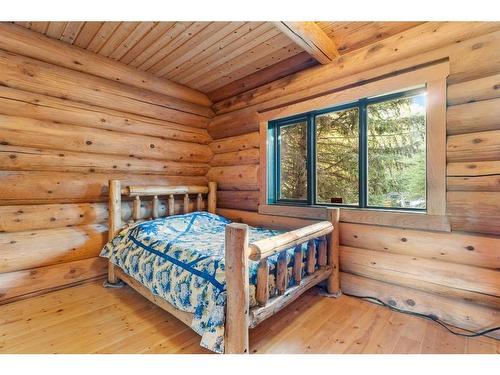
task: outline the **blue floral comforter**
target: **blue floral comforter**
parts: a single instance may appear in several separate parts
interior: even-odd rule
[[[110,242],[106,244],[100,255],[107,258],[129,275],[140,282],[155,294],[163,298],[177,308],[194,314],[192,328],[202,336],[201,345],[220,354],[224,351],[224,330],[226,297],[224,263],[224,246],[225,226],[231,222],[220,216],[205,212],[195,212],[189,214],[173,216],[140,223],[124,229]],[[279,231],[249,227],[249,238],[250,242],[276,235]],[[250,306],[256,305],[255,296],[255,288],[258,263],[250,261]],[[275,294],[274,281],[275,257],[270,258],[270,295]],[[288,257],[290,263],[293,259],[291,250]]]

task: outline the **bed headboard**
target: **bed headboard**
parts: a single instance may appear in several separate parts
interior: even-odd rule
[[[152,208],[150,218],[155,219],[162,216],[170,216],[176,214],[175,209],[175,195],[183,195],[182,213],[187,213],[191,212],[190,205],[191,196],[196,195],[196,210],[201,211],[205,207],[208,212],[215,213],[216,209],[216,204],[217,182],[209,182],[207,186],[153,186],[149,185],[141,186],[122,186],[121,180],[109,180],[109,240],[115,237],[123,226],[122,219],[122,196],[133,197],[132,210],[130,222],[135,222],[145,220],[141,213],[141,197],[152,197]],[[160,196],[168,197],[168,209],[165,209],[165,215],[160,215]],[[206,205],[204,205],[203,198],[206,194]]]

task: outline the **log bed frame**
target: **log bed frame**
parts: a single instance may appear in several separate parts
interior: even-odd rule
[[[227,293],[225,333],[225,353],[241,354],[249,352],[249,330],[279,311],[297,298],[307,290],[325,280],[328,294],[334,297],[340,296],[339,265],[339,209],[328,209],[329,221],[323,221],[248,244],[248,225],[241,223],[232,223],[227,225],[225,233],[225,250],[226,282]],[[190,195],[196,195],[196,210],[205,210],[212,213],[216,213],[216,204],[217,182],[209,182],[207,186],[130,186],[122,187],[120,180],[109,180],[109,240],[113,239],[124,226],[122,222],[121,207],[122,196],[133,197],[132,216],[129,224],[144,220],[141,216],[141,197],[152,197],[152,219],[160,217],[160,205],[159,196],[168,196],[168,216],[175,214],[175,195],[183,195],[183,213],[190,213]],[[179,310],[162,298],[157,296],[114,264],[108,261],[108,284],[118,285],[121,280],[145,297],[189,326],[193,318],[193,314]],[[288,276],[285,250],[295,248],[294,259],[299,260],[302,256],[301,245],[307,242],[305,269],[306,276],[302,277],[303,261],[294,261],[292,275],[295,281],[293,287],[288,287]],[[256,296],[258,306],[249,309],[249,279],[248,264],[249,260],[258,261]],[[268,286],[269,267],[268,257],[279,253],[276,268],[276,280],[277,296],[269,299]],[[205,194],[207,202],[206,207],[202,199]]]

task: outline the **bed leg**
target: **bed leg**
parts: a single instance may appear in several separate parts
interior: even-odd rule
[[[125,285],[121,280],[116,277],[115,270],[115,265],[108,261],[108,273],[107,280],[104,281],[103,286],[106,288],[120,288],[124,286]]]
[[[115,268],[114,264],[109,261],[108,262],[108,275],[107,279],[108,283],[112,284],[116,284],[118,280],[117,279],[115,272]]]
[[[245,354],[249,352],[249,281],[248,258],[249,254],[248,239],[248,225],[237,223],[233,223],[226,226],[225,237],[225,270],[227,297],[226,306],[225,343],[225,354]]]
[[[118,180],[109,180],[108,189],[109,187],[109,198],[108,202],[109,206],[108,231],[108,241],[112,241],[121,227],[122,222],[121,215],[121,182]],[[105,287],[119,287],[123,285],[116,276],[115,271],[115,265],[110,261],[108,261],[108,273],[107,280],[104,284]]]
[[[340,231],[339,224],[339,217],[340,213],[339,209],[328,209],[328,220],[332,223],[334,230],[327,236],[328,260],[328,264],[332,269],[332,273],[326,281],[326,289],[327,293],[325,296],[337,298],[341,296],[340,279],[340,272],[339,235]]]

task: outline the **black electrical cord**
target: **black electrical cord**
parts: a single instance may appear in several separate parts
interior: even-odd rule
[[[468,334],[454,331],[448,327],[448,325],[435,316],[411,311],[398,308],[387,303],[383,301],[376,297],[368,296],[360,296],[342,292],[342,294],[353,297],[374,301],[394,311],[431,320],[437,323],[443,327],[448,331],[453,334],[458,336],[469,337],[475,337],[482,336],[495,331],[500,330],[500,326],[495,327],[487,329],[481,331]]]

